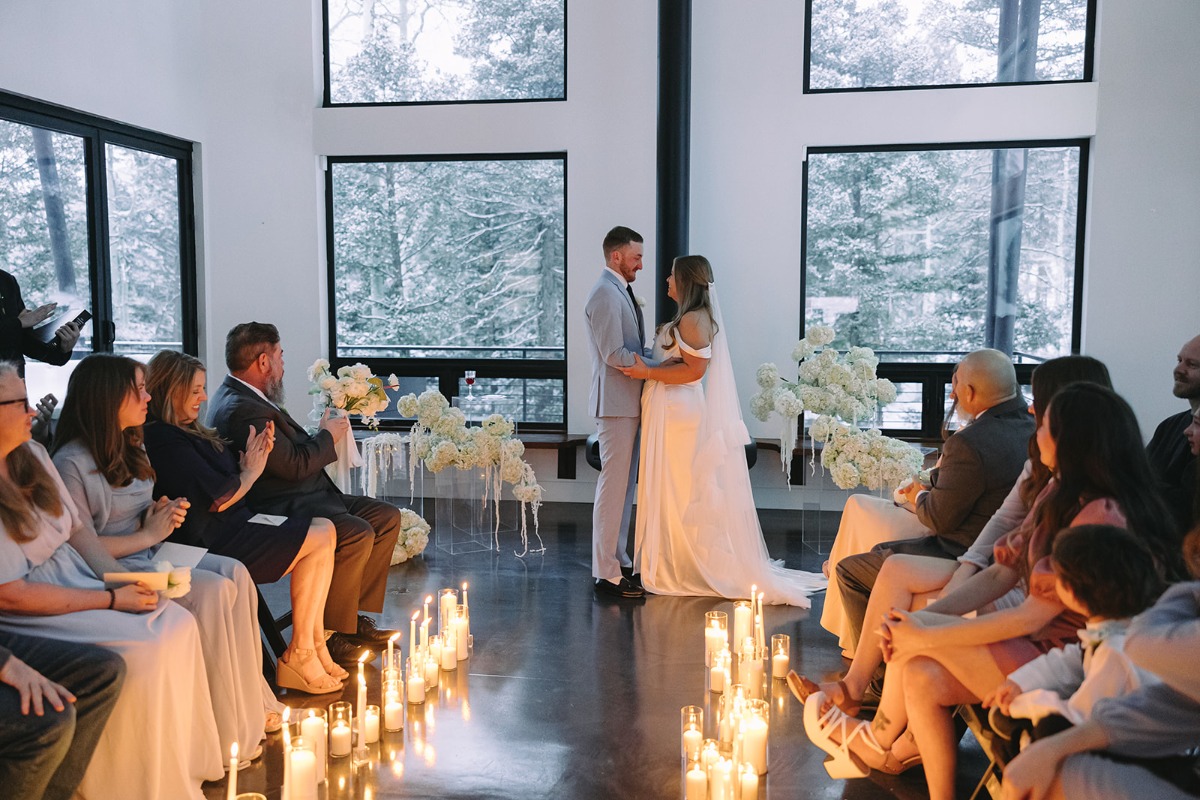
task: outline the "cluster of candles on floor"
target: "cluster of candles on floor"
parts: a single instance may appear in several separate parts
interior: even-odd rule
[[[692,705],[681,708],[681,759],[683,774],[683,795],[686,800],[752,800],[757,797],[760,778],[767,773],[767,745],[770,723],[767,696],[767,661],[769,656],[771,679],[785,679],[789,668],[790,638],[787,634],[772,635],[770,650],[766,649],[762,605],[764,595],[753,586],[750,600],[734,602],[732,638],[735,649],[731,651],[728,615],[723,611],[707,611],[705,619],[705,658],[707,691],[718,695],[710,739],[705,737],[704,708]]]
[[[294,718],[291,708],[286,706],[283,713],[284,776],[281,800],[318,800],[318,785],[326,780],[328,759],[353,756],[355,765],[368,763],[368,745],[379,742],[381,726],[385,731],[402,731],[405,724],[407,704],[425,704],[427,692],[437,690],[440,672],[457,670],[458,662],[469,658],[473,643],[470,627],[468,585],[463,583],[461,605],[456,589],[443,589],[437,598],[438,632],[430,636],[432,595],[425,598],[423,609],[414,612],[410,625],[410,654],[406,660],[399,645],[400,632],[389,639],[381,673],[382,707],[367,704],[367,685],[364,673],[366,654],[358,662],[356,703],[341,701],[329,705],[327,709],[304,709]],[[237,746],[232,745],[227,800],[237,798]]]

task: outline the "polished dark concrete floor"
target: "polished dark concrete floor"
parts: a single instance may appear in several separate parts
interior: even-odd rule
[[[710,708],[703,678],[703,616],[706,611],[730,606],[718,598],[647,597],[643,602],[612,602],[594,597],[590,575],[590,504],[547,504],[540,515],[546,554],[515,558],[515,538],[501,539],[502,552],[449,555],[431,543],[424,557],[392,568],[384,616],[385,624],[402,630],[407,650],[408,619],[426,595],[469,581],[474,652],[422,706],[412,706],[405,732],[388,735],[371,751],[371,764],[354,769],[349,759],[333,760],[325,798],[539,798],[571,800],[651,800],[680,797],[679,708],[692,703]],[[781,681],[774,680],[768,773],[759,798],[914,798],[927,796],[921,771],[845,782],[830,780],[823,767],[824,753],[809,743],[803,731],[802,710]],[[833,638],[818,626],[823,595],[815,596],[811,610],[769,605],[765,611],[766,632],[792,635],[792,667],[809,675],[832,676],[845,668]],[[802,543],[803,536],[829,538],[836,529],[837,513],[762,511],[761,516],[770,552],[791,567],[818,570],[823,557]],[[239,789],[279,798],[282,779],[281,736],[269,736],[264,757],[239,774]],[[960,795],[968,796],[987,761],[968,735],[961,746]],[[322,707],[337,698],[284,693],[283,700],[294,706]],[[368,669],[371,703],[379,702],[378,670]],[[225,798],[224,783],[206,784],[206,797]],[[267,598],[276,605],[279,587],[268,587]]]

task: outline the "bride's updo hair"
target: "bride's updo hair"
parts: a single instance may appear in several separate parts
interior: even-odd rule
[[[698,255],[678,256],[674,261],[672,267],[674,278],[678,309],[672,321],[667,324],[668,347],[674,346],[676,339],[676,331],[683,317],[691,311],[703,310],[710,320],[713,336],[718,332],[709,292],[709,285],[715,281],[710,262],[705,257]]]

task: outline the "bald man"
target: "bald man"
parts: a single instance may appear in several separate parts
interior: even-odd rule
[[[903,496],[912,513],[870,495],[854,495],[848,500],[838,535],[863,544],[840,554],[837,541],[831,554],[832,573],[821,624],[839,637],[842,648],[853,653],[860,634],[870,592],[886,557],[898,553],[953,559],[963,554],[998,508],[1021,473],[1035,425],[1017,381],[1011,358],[998,350],[985,349],[972,352],[962,359],[952,379],[952,395],[959,411],[973,420],[947,439],[927,487],[915,483]]]
[[[1189,402],[1189,408],[1167,418],[1160,423],[1146,449],[1149,460],[1157,478],[1160,490],[1177,519],[1181,531],[1190,528],[1196,521],[1200,508],[1195,508],[1196,482],[1196,460],[1183,433],[1190,424],[1193,416],[1200,408],[1200,335],[1183,344],[1180,349],[1173,375],[1173,396]]]

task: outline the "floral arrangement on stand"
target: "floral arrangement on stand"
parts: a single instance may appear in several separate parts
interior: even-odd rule
[[[428,544],[430,529],[429,523],[414,511],[406,508],[401,508],[401,531],[394,549],[390,564],[395,565],[401,563],[424,552]]]
[[[871,348],[851,347],[845,355],[830,346],[835,333],[830,326],[815,326],[798,342],[792,354],[797,376],[795,381],[783,380],[775,363],[765,363],[756,371],[759,390],[751,399],[751,410],[758,419],[766,422],[773,413],[780,414],[783,424],[781,459],[790,484],[791,453],[797,441],[799,415],[805,412],[816,415],[808,429],[815,456],[809,463],[815,471],[816,442],[822,442],[821,462],[839,488],[848,489],[863,485],[872,490],[897,486],[916,475],[923,464],[923,454],[913,445],[883,435],[877,428],[860,429],[859,420],[874,420],[877,409],[896,399],[896,390],[891,381],[875,376],[879,360]]]
[[[440,392],[429,390],[418,396],[411,394],[398,398],[397,407],[401,416],[417,418],[410,434],[410,484],[414,476],[418,460],[433,474],[450,467],[462,470],[482,468],[485,472],[483,503],[492,501],[495,511],[495,547],[499,549],[500,495],[504,483],[511,484],[513,496],[521,505],[521,535],[523,551],[517,554],[520,558],[530,552],[526,508],[532,511],[535,535],[540,546],[531,552],[544,552],[545,548],[538,532],[538,512],[544,495],[532,467],[523,459],[524,444],[514,437],[515,427],[512,421],[498,414],[488,415],[479,427],[468,427],[465,414],[459,409],[453,408]]]

